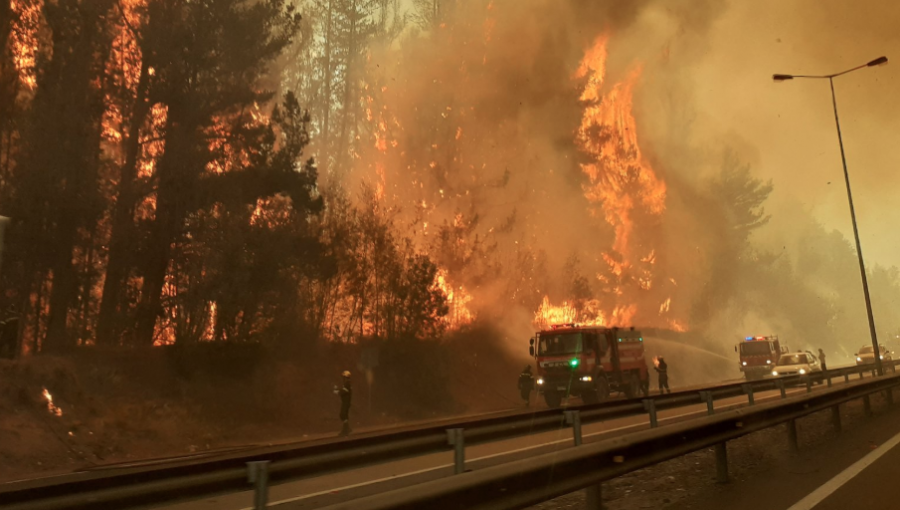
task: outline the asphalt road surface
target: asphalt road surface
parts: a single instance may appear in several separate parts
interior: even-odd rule
[[[284,510],[313,509],[452,475],[453,471],[453,459],[451,451],[406,459],[338,473],[284,483],[270,488],[269,505]],[[555,431],[467,447],[466,470],[474,470],[530,456],[558,451],[572,447],[573,441],[571,427]],[[583,425],[583,442],[590,442],[649,428],[648,417],[643,415]],[[251,510],[253,492],[249,491],[159,507],[169,510],[196,510],[213,508],[225,510]],[[703,404],[662,411],[658,415],[660,426],[705,415],[707,407]],[[715,408],[720,410],[748,405],[746,396],[716,401]],[[755,393],[755,402],[781,398],[778,390]],[[805,387],[787,389],[788,396],[806,393]],[[825,384],[813,387],[813,391],[825,388]],[[834,385],[842,384],[843,380],[834,379]]]

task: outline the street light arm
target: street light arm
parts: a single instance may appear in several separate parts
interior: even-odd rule
[[[828,76],[828,78],[832,78],[844,75],[857,70],[865,68],[870,66],[868,62],[867,64],[861,65],[841,72],[833,74]]]
[[[780,74],[773,74],[773,81],[784,81],[798,78],[821,79],[830,79],[847,74],[854,71],[869,67],[873,67],[883,65],[888,62],[888,57],[882,56],[867,63],[844,71],[828,75],[802,75]]]

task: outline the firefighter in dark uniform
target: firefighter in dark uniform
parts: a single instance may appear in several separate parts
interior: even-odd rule
[[[518,382],[518,386],[522,398],[525,402],[527,408],[530,404],[530,396],[535,384],[535,380],[531,372],[531,366],[527,365],[519,377]]]
[[[668,382],[667,364],[663,357],[658,357],[658,364],[656,364],[654,368],[658,374],[659,380],[659,389],[661,395],[665,389],[666,393],[671,393]]]
[[[342,384],[341,388],[335,387],[335,393],[338,394],[341,400],[340,418],[342,422],[342,427],[339,436],[347,436],[352,432],[349,423],[349,415],[352,398],[352,390],[350,378],[351,375],[349,371],[344,371],[342,374]]]

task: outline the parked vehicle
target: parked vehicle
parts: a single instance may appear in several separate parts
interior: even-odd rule
[[[808,375],[811,376],[819,375],[822,371],[821,364],[817,357],[810,351],[796,351],[798,352],[786,353],[781,356],[772,372],[772,376]]]
[[[867,345],[860,348],[856,355],[856,361],[858,365],[874,364],[875,360],[873,347],[871,345]],[[888,350],[885,346],[879,344],[880,359],[884,361],[888,361],[892,360],[893,352]]]

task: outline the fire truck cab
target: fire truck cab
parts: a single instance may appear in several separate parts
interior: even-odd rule
[[[744,374],[747,380],[753,380],[760,379],[772,373],[773,368],[782,354],[788,352],[787,345],[781,345],[777,336],[748,336],[734,348],[739,353],[740,369]]]
[[[611,328],[562,324],[537,333],[531,340],[530,353],[537,361],[537,391],[542,394],[548,406],[554,408],[559,406],[563,398],[570,396],[580,396],[584,403],[590,404],[599,402],[609,397],[612,392],[623,392],[628,399],[649,393],[649,372],[644,356],[644,346],[642,334],[632,328]]]

